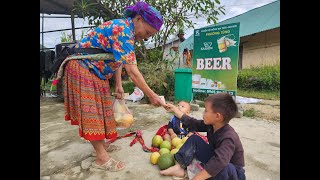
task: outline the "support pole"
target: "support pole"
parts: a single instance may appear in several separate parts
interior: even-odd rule
[[[42,45],[41,49],[44,50],[44,32],[43,34],[44,30],[44,13],[42,13]]]
[[[76,40],[75,31],[74,18],[74,14],[75,13],[71,12],[71,20],[72,30],[72,34],[73,42],[77,41]]]

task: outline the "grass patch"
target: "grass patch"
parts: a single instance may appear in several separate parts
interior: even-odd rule
[[[252,108],[248,109],[250,110],[246,110],[243,112],[243,116],[250,117],[255,117],[257,112]]]
[[[238,89],[237,92],[237,94],[238,96],[247,97],[260,99],[273,100],[280,100],[280,91],[263,91],[247,90],[242,90]]]

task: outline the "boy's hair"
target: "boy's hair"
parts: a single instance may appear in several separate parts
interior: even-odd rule
[[[230,94],[228,93],[218,93],[208,96],[205,100],[205,102],[210,102],[212,106],[211,107],[214,112],[217,112],[222,114],[224,119],[224,122],[227,123],[233,118],[235,117],[238,111],[238,108],[234,100]]]
[[[190,103],[187,102],[182,100],[183,101],[181,101],[178,103],[183,102],[187,104],[188,104],[189,112],[191,111],[191,107]]]

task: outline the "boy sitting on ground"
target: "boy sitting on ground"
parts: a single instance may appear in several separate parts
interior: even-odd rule
[[[198,120],[187,115],[182,112],[175,106],[171,104],[167,104],[166,110],[173,113],[177,116],[186,127],[191,127],[196,131],[203,132],[207,132],[207,137],[209,141],[209,144],[197,135],[193,135],[189,137],[176,154],[174,154],[174,158],[177,164],[167,169],[160,171],[160,174],[168,176],[169,175],[178,178],[188,176],[185,170],[191,163],[194,157],[201,162],[202,170],[194,176],[193,180],[202,179],[225,180],[234,179],[245,180],[244,161],[244,151],[239,137],[233,128],[229,125],[229,121],[234,118],[238,111],[237,105],[230,94],[226,93],[219,93],[210,96],[205,99],[205,110],[203,113],[203,120]]]

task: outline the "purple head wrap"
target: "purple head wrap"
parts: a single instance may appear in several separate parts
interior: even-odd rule
[[[157,30],[159,31],[163,23],[163,19],[160,13],[156,9],[145,2],[138,2],[134,5],[125,7],[124,13],[124,17],[133,17],[138,14],[141,15],[146,22]]]

